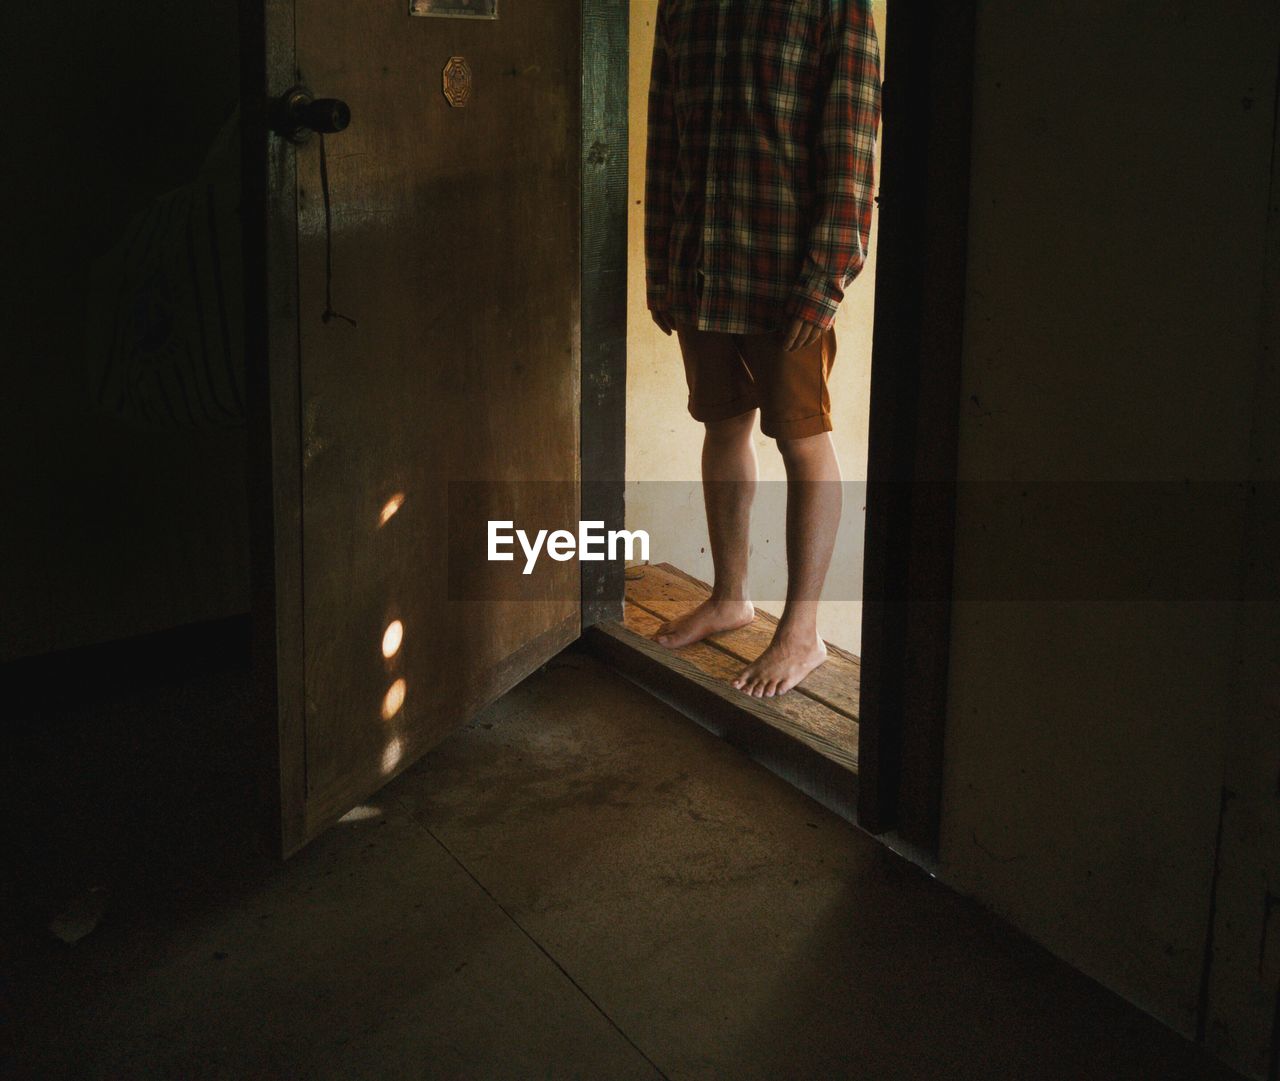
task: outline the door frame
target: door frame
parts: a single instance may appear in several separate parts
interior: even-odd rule
[[[603,521],[610,530],[624,528],[626,424],[629,135],[629,0],[582,0],[581,115],[582,119],[580,188],[581,198],[581,379],[580,390],[581,520]],[[582,562],[582,631],[598,623],[621,619],[625,574],[621,562]]]
[[[888,0],[884,44],[885,75],[873,342],[863,592],[858,798],[858,825],[877,835],[891,830],[926,853],[936,853],[939,835],[947,695],[968,215],[975,0],[918,0],[909,8],[899,0]],[[583,0],[583,378],[582,403],[584,515],[621,526],[625,448],[626,322],[628,10],[620,0]],[[620,616],[623,587],[621,568],[584,564],[583,627]]]
[[[294,0],[239,0],[243,254],[250,545],[251,644],[253,681],[252,700],[258,741],[254,755],[260,799],[258,846],[272,855],[287,857],[306,843],[306,776],[300,764],[305,761],[304,650],[280,649],[281,641],[303,641],[302,566],[302,419],[298,325],[296,156],[287,140],[270,137],[270,103],[297,81],[293,46]],[[268,364],[272,355],[299,358],[290,368]],[[268,42],[290,41],[290,48],[267,53]],[[267,199],[273,177],[280,199]],[[283,807],[296,808],[299,813],[286,819]],[[281,597],[296,601],[286,608]]]
[[[859,824],[874,834],[891,830],[928,853],[937,853],[940,827],[948,679],[966,275],[976,0],[906,4],[888,0],[879,221],[871,382],[860,717]]]

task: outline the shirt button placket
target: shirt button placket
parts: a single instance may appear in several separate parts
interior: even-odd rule
[[[722,99],[725,20],[729,4],[741,0],[720,0],[717,6],[716,23],[716,42],[713,56],[712,97],[710,104],[710,128],[708,136],[706,194],[704,205],[703,260],[696,274],[696,290],[699,321],[705,306],[709,307],[706,296],[714,293],[716,280],[715,260],[718,253],[713,241],[721,167],[719,158],[720,130],[724,116]],[[708,256],[712,264],[707,266]]]

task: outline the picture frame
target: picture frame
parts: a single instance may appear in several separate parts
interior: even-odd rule
[[[498,0],[410,0],[410,15],[418,16],[481,19],[493,20],[498,18]]]

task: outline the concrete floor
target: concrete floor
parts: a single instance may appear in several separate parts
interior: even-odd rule
[[[24,720],[0,775],[10,858],[2,873],[4,1077],[218,1078],[737,1079],[1176,1079],[1233,1077],[1188,1045],[586,656],[571,651],[557,659],[284,866],[255,855],[248,842],[251,803],[242,763],[249,732],[243,671],[202,670],[102,702],[51,707]],[[99,885],[107,902],[99,926],[73,946],[44,930],[67,901]]]

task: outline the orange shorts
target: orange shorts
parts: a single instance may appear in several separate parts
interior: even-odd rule
[[[761,409],[761,431],[775,440],[801,438],[832,430],[828,378],[837,352],[834,328],[828,328],[814,343],[789,353],[783,347],[785,330],[762,334],[736,334],[677,327],[689,392],[688,407],[693,419],[703,423],[729,419],[757,408]]]

